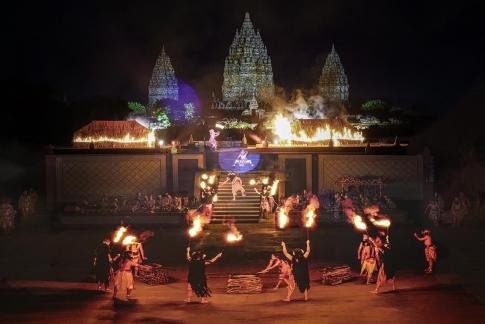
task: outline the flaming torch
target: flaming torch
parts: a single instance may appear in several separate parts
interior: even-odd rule
[[[127,245],[129,245],[135,243],[137,239],[135,236],[129,235],[127,236],[123,239],[122,244],[126,246]]]
[[[280,180],[275,180],[272,185],[271,188],[270,195],[273,196],[275,195],[278,187],[278,184]]]
[[[116,231],[114,239],[113,240],[114,243],[118,243],[127,230],[127,228],[123,226],[122,226]]]
[[[233,223],[230,227],[230,231],[226,234],[226,241],[229,243],[238,242],[242,240],[243,236],[238,230],[234,224]]]
[[[214,184],[215,179],[215,175],[211,175],[208,180],[208,183],[212,185],[213,184]]]
[[[313,208],[311,208],[311,204],[304,212],[304,220],[305,224],[304,224],[307,230],[307,241],[309,238],[309,230],[314,226],[315,222],[315,212]]]
[[[365,223],[360,215],[354,214],[353,219],[353,223],[356,229],[363,231],[367,231],[367,227],[366,223]]]
[[[192,225],[192,227],[188,230],[189,238],[192,238],[198,235],[202,230],[202,221],[200,215],[197,215],[194,219]]]
[[[279,210],[278,215],[278,226],[280,229],[284,229],[288,224],[289,222],[289,218],[287,214],[287,210],[285,207],[281,207]]]
[[[213,197],[212,202],[214,203],[218,201],[218,196],[216,193]]]
[[[252,186],[254,186],[256,183],[255,179],[250,179],[249,184]]]

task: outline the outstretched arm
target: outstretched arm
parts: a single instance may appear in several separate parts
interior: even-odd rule
[[[420,241],[424,241],[425,239],[425,237],[421,237],[423,238],[419,237],[416,233],[414,233],[414,237],[418,240]]]
[[[281,242],[283,253],[287,259],[288,258],[291,262],[292,261],[292,257],[288,252],[286,246],[284,242]]]
[[[275,260],[271,259],[267,267],[263,270],[257,273],[264,273],[268,272],[273,269],[277,267],[281,261],[277,260]]]
[[[307,246],[305,254],[304,252],[304,257],[307,258],[308,258],[308,257],[310,253],[310,242],[308,239],[306,242]]]
[[[363,246],[362,242],[361,242],[358,249],[358,257],[359,261],[361,257],[361,253]]]
[[[188,261],[191,261],[190,251],[190,247],[187,247],[186,252],[186,257]]]
[[[222,256],[222,252],[220,252],[220,253],[215,256],[215,257],[210,260],[205,262],[206,265],[208,265],[215,262],[216,261]]]

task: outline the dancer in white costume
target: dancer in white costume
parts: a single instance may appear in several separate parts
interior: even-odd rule
[[[217,150],[217,143],[216,136],[217,138],[220,134],[220,132],[217,132],[213,130],[215,129],[210,129],[209,132],[210,137],[208,142],[209,142],[210,145],[212,150]]]
[[[239,191],[240,191],[243,197],[245,196],[245,190],[243,186],[241,178],[236,174],[231,172],[232,173],[229,173],[226,179],[221,185],[222,186],[229,182],[231,182],[231,187],[233,196],[233,200],[236,200],[236,197]]]

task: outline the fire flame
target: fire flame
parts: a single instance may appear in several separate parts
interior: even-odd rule
[[[137,238],[135,236],[129,235],[125,237],[122,242],[123,245],[128,245],[133,243],[136,242]]]
[[[275,195],[278,187],[279,180],[275,180],[272,185],[271,188],[270,195],[273,196]]]
[[[153,129],[146,137],[134,137],[127,133],[124,137],[118,138],[114,138],[105,136],[91,137],[92,136],[84,137],[77,136],[74,140],[74,142],[79,143],[105,142],[128,143],[146,143],[146,147],[154,147],[156,139]]]
[[[376,220],[372,218],[371,220],[375,226],[388,227],[392,224],[391,223],[389,219],[385,219],[385,218],[377,220]]]
[[[305,219],[306,217],[305,227],[307,228],[312,228],[315,222],[315,213],[313,209],[311,208],[309,208],[304,214]]]
[[[241,241],[243,237],[243,236],[238,230],[234,224],[233,223],[230,227],[230,231],[226,234],[226,241],[229,242],[234,242]]]
[[[216,193],[213,197],[212,201],[213,203],[218,201],[218,197]]]
[[[127,228],[122,226],[116,231],[115,236],[113,240],[114,243],[118,243],[121,239],[124,234],[127,230]]]
[[[204,175],[203,173],[201,177],[203,180],[207,180],[208,179],[208,175],[204,173]]]
[[[197,215],[195,219],[193,221],[192,226],[188,231],[188,235],[189,233],[190,237],[194,237],[198,235],[202,230],[202,221],[200,215]]]
[[[211,175],[209,178],[208,183],[210,184],[214,184],[215,179],[215,175]]]
[[[207,186],[205,181],[201,181],[200,183],[200,187],[203,189],[205,189]]]
[[[353,217],[353,222],[355,227],[359,230],[363,230],[363,231],[367,230],[367,226],[360,215],[355,214]]]
[[[265,177],[267,178],[263,178],[262,181],[263,184],[266,185],[269,183],[269,178]]]
[[[328,125],[324,128],[318,127],[312,137],[308,136],[304,130],[300,130],[297,132],[292,129],[292,122],[287,118],[279,114],[276,117],[273,123],[273,131],[274,135],[278,136],[279,142],[285,142],[289,144],[293,142],[300,142],[313,143],[332,140],[334,145],[338,146],[341,141],[355,141],[362,142],[364,138],[361,132],[355,132],[345,127],[340,131],[333,129]]]
[[[278,217],[278,226],[280,229],[284,229],[288,224],[289,222],[289,218],[287,214],[287,209],[283,207],[282,206],[279,210]]]

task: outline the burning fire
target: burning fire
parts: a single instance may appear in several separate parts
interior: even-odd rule
[[[271,188],[270,195],[273,196],[275,195],[278,187],[279,180],[275,180],[272,185]]]
[[[390,220],[388,219],[383,218],[383,219],[376,220],[373,218],[371,218],[371,220],[375,226],[385,227],[389,227],[391,224]]]
[[[355,214],[353,217],[353,223],[356,228],[363,231],[367,230],[367,226],[360,215]]]
[[[230,243],[231,242],[237,242],[242,240],[243,236],[238,230],[234,224],[233,223],[230,227],[230,233],[229,231],[226,235],[226,241]]]
[[[137,238],[135,236],[129,235],[125,237],[122,242],[123,245],[128,245],[133,243],[136,242]]]
[[[315,213],[313,209],[314,208],[307,208],[309,209],[304,212],[304,216],[306,220],[305,223],[305,227],[307,228],[312,228],[315,222]]]
[[[256,182],[255,179],[250,179],[249,184],[253,186],[257,183]]]
[[[188,233],[190,237],[194,237],[198,235],[202,230],[202,221],[200,215],[197,215],[196,218],[194,218],[192,225],[192,226],[188,231]]]
[[[279,209],[278,218],[278,226],[280,229],[284,229],[288,224],[289,222],[289,218],[287,214],[287,208],[282,207]]]
[[[74,142],[79,143],[105,142],[128,143],[126,144],[133,143],[146,143],[146,147],[154,147],[156,139],[153,129],[146,137],[134,137],[127,133],[124,137],[118,138],[114,138],[105,136],[93,137],[90,136],[86,137],[81,137],[79,136],[74,139]]]
[[[263,184],[266,185],[269,183],[269,178],[265,177],[267,178],[263,178],[262,181]]]
[[[211,175],[209,178],[208,183],[212,185],[213,184],[214,184],[215,179],[215,175]]]
[[[314,135],[310,137],[304,130],[295,131],[293,128],[293,123],[287,118],[279,114],[276,117],[273,123],[273,131],[274,135],[278,136],[278,142],[285,142],[290,145],[294,142],[298,142],[313,143],[332,140],[334,145],[339,145],[341,141],[351,141],[362,142],[364,138],[361,132],[355,132],[350,129],[345,127],[340,131],[333,129],[327,124],[325,128],[319,127],[315,130]]]
[[[200,187],[203,189],[205,189],[207,186],[205,181],[201,181],[200,183]]]
[[[127,228],[122,226],[116,231],[115,236],[113,240],[114,243],[118,243],[127,230]]]
[[[213,197],[212,202],[214,203],[218,201],[218,196],[216,193]]]

